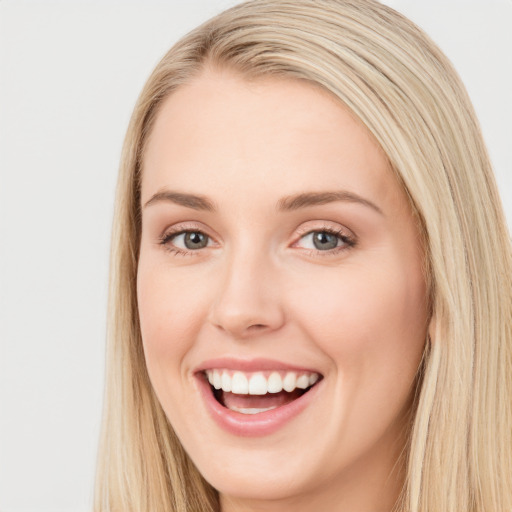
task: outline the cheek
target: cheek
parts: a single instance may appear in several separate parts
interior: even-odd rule
[[[151,372],[151,366],[158,361],[167,361],[172,360],[179,362],[180,358],[189,348],[196,336],[198,328],[197,319],[200,306],[199,300],[200,295],[195,287],[186,279],[181,279],[156,265],[152,265],[141,260],[139,266],[137,277],[137,294],[140,324],[145,353],[148,366]]]
[[[300,312],[294,316],[302,319],[302,327],[322,350],[329,356],[339,372],[343,373],[344,380],[351,378],[361,381],[370,377],[375,381],[404,377],[409,382],[413,377],[420,360],[426,335],[426,322],[427,314],[424,285],[421,270],[415,268],[405,273],[400,264],[387,264],[381,260],[379,265],[350,266],[342,269],[337,273],[331,272],[328,280],[317,279],[314,283],[310,283],[295,302],[295,306]]]

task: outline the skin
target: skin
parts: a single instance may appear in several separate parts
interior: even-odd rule
[[[422,270],[422,247],[408,201],[391,170],[386,157],[367,130],[337,99],[313,85],[289,79],[268,78],[250,82],[231,71],[210,68],[166,99],[158,115],[145,152],[142,181],[142,234],[138,272],[138,303],[146,363],[153,387],[178,437],[203,476],[220,492],[222,511],[390,511],[403,484],[403,474],[397,461],[403,449],[412,389],[427,331],[426,287]],[[211,420],[199,396],[194,370],[206,359],[227,356],[249,360],[264,357],[315,370],[324,376],[314,401],[300,414],[271,435],[248,438],[227,433]],[[278,213],[276,205],[282,197],[302,192],[347,191],[375,204],[375,208],[354,200],[340,200]],[[147,202],[163,189],[205,196],[218,207],[216,212],[198,210],[166,200]],[[357,241],[352,248],[336,237],[337,253],[314,245],[308,232],[335,229]],[[182,235],[161,244],[160,239],[173,228],[196,230],[209,236],[206,248],[187,249]],[[188,254],[175,254],[172,249],[189,250]]]

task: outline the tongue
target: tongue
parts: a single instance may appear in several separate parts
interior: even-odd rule
[[[260,409],[275,407],[279,407],[287,404],[298,398],[303,394],[302,390],[297,389],[291,392],[282,391],[278,393],[268,393],[264,395],[247,395],[235,394],[223,391],[220,396],[220,401],[225,407],[230,408],[234,407],[239,408],[262,408]]]

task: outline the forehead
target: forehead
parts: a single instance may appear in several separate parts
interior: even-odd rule
[[[170,95],[161,106],[148,141],[144,157],[142,183],[142,202],[160,188],[170,186],[182,190],[206,194],[236,190],[239,194],[254,198],[260,192],[290,194],[305,190],[348,189],[355,193],[370,195],[374,200],[390,195],[395,198],[402,193],[390,168],[386,156],[364,125],[334,96],[320,87],[304,81],[280,78],[267,78],[249,81],[230,71],[208,70]]]

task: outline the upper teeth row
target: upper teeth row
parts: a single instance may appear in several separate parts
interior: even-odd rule
[[[269,393],[277,393],[283,390],[290,392],[297,388],[301,389],[305,389],[314,384],[319,378],[319,374],[310,372],[299,373],[295,372],[286,372],[283,377],[280,372],[273,372],[267,377],[261,372],[247,374],[240,371],[230,372],[227,370],[206,370],[206,374],[209,382],[216,389],[220,389],[237,394],[262,395]]]

